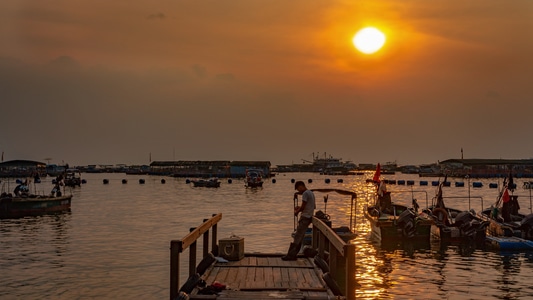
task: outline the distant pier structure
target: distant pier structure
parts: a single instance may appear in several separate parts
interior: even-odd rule
[[[271,175],[270,169],[271,165],[270,161],[187,161],[182,160],[178,161],[153,161],[150,165],[150,170],[149,174],[154,175],[165,175],[177,177],[207,177],[230,178],[238,178],[245,177],[246,169],[257,169],[262,170],[265,177],[270,177]]]

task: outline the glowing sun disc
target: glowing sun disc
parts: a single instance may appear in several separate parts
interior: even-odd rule
[[[376,52],[381,49],[384,44],[386,39],[384,34],[376,28],[372,27],[367,27],[357,32],[352,41],[354,45],[357,49],[363,53],[367,54],[371,54]]]

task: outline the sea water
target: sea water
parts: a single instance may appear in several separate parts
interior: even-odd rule
[[[461,245],[443,245],[436,243],[426,246],[404,244],[386,248],[369,239],[370,226],[362,214],[363,206],[370,201],[373,187],[365,181],[373,176],[371,171],[364,175],[335,176],[312,173],[282,173],[266,181],[263,188],[255,189],[245,188],[243,179],[223,180],[220,188],[195,188],[183,178],[135,175],[127,175],[118,173],[82,174],[87,183],[66,192],[74,194],[71,212],[57,215],[0,220],[0,299],[168,299],[170,282],[170,241],[182,238],[192,229],[214,214],[222,213],[222,219],[218,225],[218,239],[235,235],[245,238],[245,252],[283,253],[287,250],[294,227],[294,180],[303,180],[309,188],[343,188],[357,192],[357,216],[351,221],[360,235],[352,242],[356,244],[356,272],[352,278],[358,282],[357,299],[533,299],[533,252],[502,252]],[[444,196],[471,196],[471,200],[456,198],[445,199],[447,206],[479,211],[495,202],[498,190],[488,188],[488,184],[499,179],[479,179],[485,185],[481,188],[471,188],[471,182],[465,180],[465,187],[454,187],[454,179],[450,179],[452,186],[444,188]],[[388,189],[393,191],[393,201],[410,203],[413,197],[422,208],[434,197],[436,186],[419,186],[419,180],[433,181],[439,178],[420,178],[416,175],[398,174],[385,176],[390,179],[415,180],[415,186],[389,185]],[[317,208],[330,215],[334,226],[348,226],[350,221],[350,199],[330,194],[325,204],[322,194],[317,194]],[[522,213],[529,213],[531,208],[529,190],[523,190],[520,179],[515,179]],[[50,177],[31,187],[38,192],[47,193],[53,188]],[[181,257],[181,285],[187,277],[187,251]]]

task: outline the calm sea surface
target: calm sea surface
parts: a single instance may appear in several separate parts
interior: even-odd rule
[[[402,245],[395,247],[382,247],[371,242],[367,236],[371,229],[361,214],[372,188],[364,180],[373,176],[371,172],[364,176],[333,176],[310,173],[295,173],[277,174],[275,183],[268,181],[262,190],[245,189],[242,181],[234,179],[232,183],[223,178],[220,189],[194,188],[182,178],[117,174],[81,174],[87,183],[73,190],[72,212],[59,215],[0,220],[0,299],[169,299],[169,246],[171,240],[183,238],[194,227],[213,214],[223,213],[217,238],[229,237],[232,233],[245,238],[245,252],[285,252],[290,242],[294,224],[292,213],[294,187],[290,179],[305,181],[310,188],[339,187],[356,191],[358,195],[356,227],[360,235],[354,242],[357,246],[356,256],[357,264],[355,277],[360,285],[356,296],[360,299],[533,299],[533,252],[505,253],[459,245]],[[470,192],[473,200],[455,198],[445,199],[447,205],[480,211],[482,196],[484,208],[495,201],[498,191],[488,187],[489,183],[502,183],[495,179],[470,180],[484,182],[483,188],[470,188],[467,180],[464,187],[455,187],[451,178],[452,186],[444,189],[444,196],[466,196]],[[389,185],[389,190],[406,192],[393,194],[393,202],[411,201],[413,194],[423,208],[427,198],[430,203],[435,191],[430,181],[438,179],[398,173],[384,176],[389,179],[415,180],[414,187]],[[317,195],[317,209],[325,210],[331,216],[334,226],[349,225],[349,199],[330,194],[326,207],[322,201],[322,195]],[[522,213],[530,213],[530,192],[521,188],[523,180],[515,179]],[[51,178],[47,178],[35,186],[37,192],[47,193],[52,189]],[[429,181],[429,186],[419,186],[420,179]],[[182,260],[181,267],[187,271],[186,261]],[[109,179],[110,183],[104,186],[103,179]],[[128,184],[122,184],[121,179],[128,179]],[[141,178],[146,180],[145,184],[138,183]]]

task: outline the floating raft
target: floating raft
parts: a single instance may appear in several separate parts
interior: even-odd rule
[[[486,236],[486,241],[488,245],[496,249],[503,250],[533,250],[533,241],[528,240],[516,237],[502,237]]]

